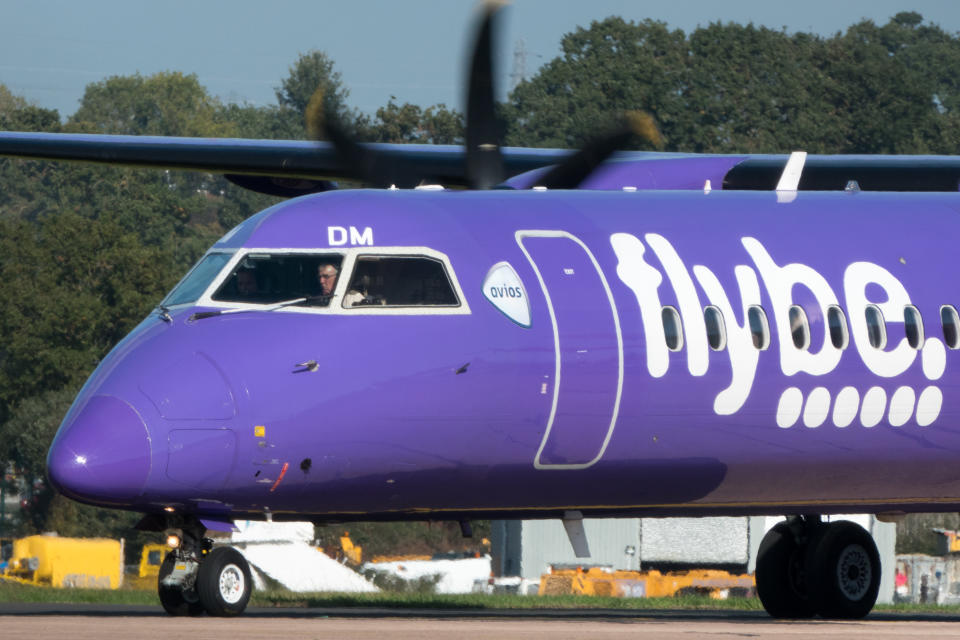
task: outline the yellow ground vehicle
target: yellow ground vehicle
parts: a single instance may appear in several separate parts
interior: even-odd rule
[[[160,567],[170,547],[164,544],[145,544],[142,549],[141,554],[138,573],[139,578],[157,577],[159,574]]]
[[[36,535],[14,540],[12,544],[12,553],[0,577],[28,584],[63,587],[117,589],[123,582],[123,542],[109,539],[89,539],[67,538],[45,535]]]
[[[709,595],[715,598],[725,598],[732,592],[746,595],[756,588],[753,576],[745,574],[735,575],[720,570],[696,570],[662,573],[658,571],[618,571],[606,568],[596,567],[585,569],[578,567],[555,569],[541,577],[539,595],[567,595],[571,594],[621,597],[669,597],[690,593]]]

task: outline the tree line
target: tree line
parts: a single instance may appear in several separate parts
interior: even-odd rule
[[[654,115],[668,151],[782,153],[798,149],[819,153],[956,153],[960,136],[960,39],[909,11],[898,14],[882,26],[866,20],[830,37],[718,22],[687,33],[650,20],[634,23],[614,16],[564,35],[560,54],[518,85],[498,107],[509,145],[575,148],[624,111],[642,109]],[[152,308],[213,241],[242,220],[277,200],[239,189],[218,175],[6,159],[0,161],[0,424],[0,468],[9,491],[15,482],[29,494],[21,518],[0,523],[0,535],[54,529],[65,535],[127,535],[135,516],[83,507],[54,495],[44,483],[45,452],[75,393],[102,357]],[[392,100],[369,115],[350,107],[348,89],[328,55],[315,50],[298,57],[276,89],[276,105],[227,104],[210,95],[195,76],[178,72],[112,77],[88,85],[76,111],[68,116],[29,103],[0,84],[0,130],[287,139],[308,138],[303,114],[318,87],[324,92],[323,108],[368,142],[461,144],[464,116],[443,104],[424,107]]]

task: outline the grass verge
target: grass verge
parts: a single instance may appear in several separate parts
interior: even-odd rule
[[[588,608],[611,609],[728,609],[758,610],[762,607],[757,599],[741,599],[715,600],[701,596],[641,599],[629,598],[571,596],[531,596],[468,594],[452,595],[384,592],[363,594],[343,593],[298,593],[281,590],[254,591],[249,605],[255,607],[381,608],[414,609],[460,609],[469,610],[500,609],[571,609]],[[155,592],[123,588],[115,590],[73,589],[57,589],[0,581],[0,602],[94,603],[115,604],[160,605]]]
[[[450,595],[384,592],[364,594],[330,593],[296,593],[282,590],[254,591],[249,605],[253,607],[301,608],[353,608],[461,610],[473,611],[494,610],[553,610],[572,609],[651,610],[725,610],[759,611],[763,608],[757,598],[734,598],[719,600],[694,595],[671,598],[624,598],[585,596],[529,596],[470,594]],[[124,588],[115,590],[75,589],[58,589],[19,584],[0,579],[0,602],[83,603],[122,605],[160,606],[155,592]],[[893,605],[876,605],[874,612],[918,614],[960,615],[960,605],[909,604],[902,603]]]
[[[684,596],[673,598],[628,598],[585,596],[528,596],[473,594],[454,594],[450,595],[382,592],[363,594],[310,593],[306,594],[279,591],[254,594],[251,604],[255,606],[341,608],[358,607],[412,609],[514,610],[521,609],[580,609],[587,608],[633,610],[654,609],[723,609],[758,610],[762,608],[758,599],[733,598],[725,600],[716,600],[703,596]]]
[[[0,579],[0,602],[34,602],[57,603],[89,603],[112,604],[159,605],[159,601],[155,591],[145,591],[129,589],[104,590],[100,589],[63,589],[26,585]]]

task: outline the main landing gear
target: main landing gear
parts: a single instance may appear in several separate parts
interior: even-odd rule
[[[756,570],[757,593],[765,609],[771,616],[779,618],[809,618],[817,614],[825,618],[852,619],[865,617],[876,603],[881,577],[879,553],[870,534],[857,524],[847,521],[823,523],[818,516],[793,516],[773,527],[764,537],[759,548]]]
[[[192,522],[183,527],[179,545],[168,553],[161,566],[158,579],[158,593],[162,606],[167,613],[174,616],[199,615],[205,612],[213,616],[229,617],[241,614],[247,606],[252,590],[252,580],[249,565],[243,555],[237,550],[227,547],[212,548],[212,540],[202,537],[206,529],[198,522]]]

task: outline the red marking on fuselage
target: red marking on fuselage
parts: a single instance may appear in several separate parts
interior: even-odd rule
[[[289,467],[289,463],[285,462],[282,467],[281,471],[277,479],[271,487],[270,492],[274,491],[283,479]]]

